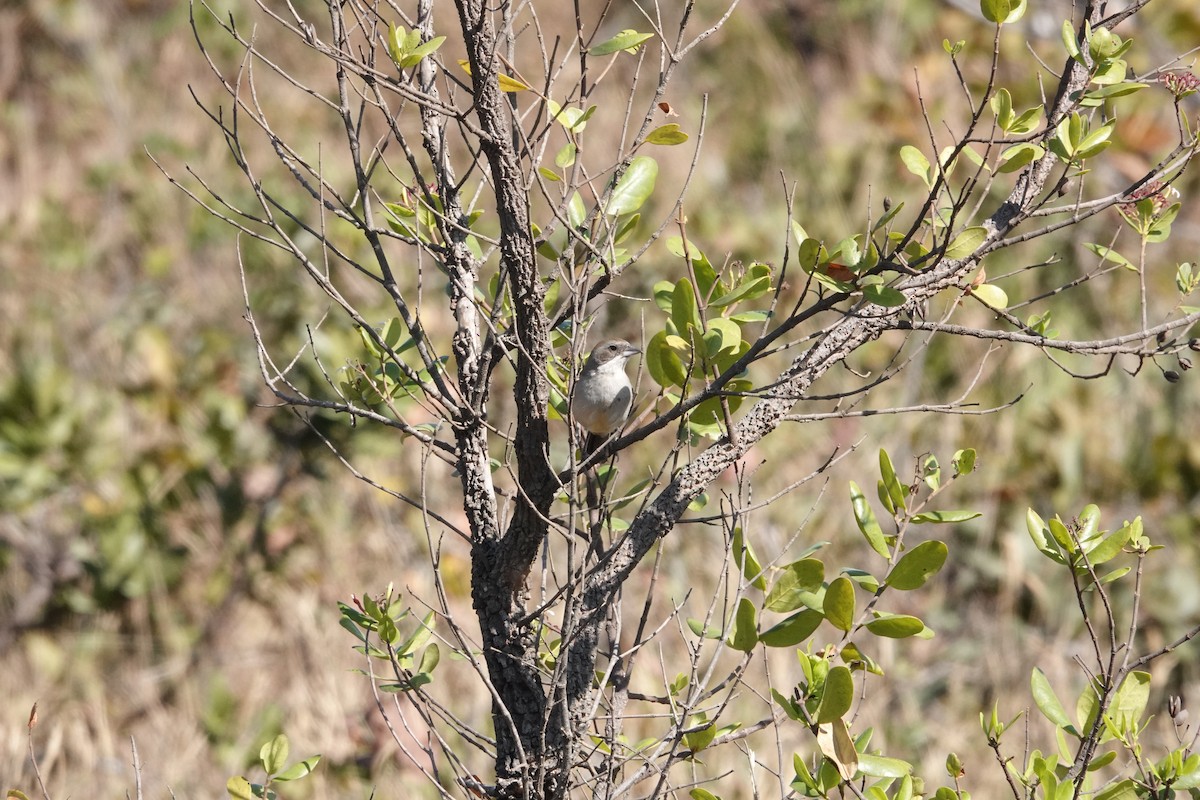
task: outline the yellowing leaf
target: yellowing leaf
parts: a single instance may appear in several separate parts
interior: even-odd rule
[[[688,141],[688,135],[680,130],[680,125],[673,123],[669,123],[658,128],[651,132],[647,137],[645,141],[649,144],[666,145],[676,145]]]
[[[527,85],[516,79],[502,73],[497,75],[500,91],[509,93],[530,90]],[[463,70],[470,76],[472,74],[469,61],[465,59],[459,59],[458,63]]]
[[[998,286],[991,284],[985,284],[975,287],[972,291],[973,295],[991,308],[1003,310],[1007,307],[1008,303],[1007,294]]]
[[[507,75],[501,73],[497,75],[500,91],[510,93],[528,90],[530,88],[523,83]]]

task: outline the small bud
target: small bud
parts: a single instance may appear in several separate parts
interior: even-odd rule
[[[1190,370],[1193,366],[1193,362],[1189,358],[1180,356],[1178,359],[1179,365],[1184,371]]]
[[[1191,338],[1188,342],[1188,348],[1194,351],[1200,352],[1200,339],[1195,338]]]
[[[1163,376],[1168,382],[1173,383],[1177,383],[1181,378],[1181,374],[1173,370],[1167,370],[1163,372]]]
[[[959,756],[954,753],[950,753],[946,759],[945,767],[947,772],[950,777],[956,779],[962,776],[965,772],[963,764]]]
[[[1178,696],[1172,696],[1168,698],[1168,712],[1170,717],[1175,719],[1182,710],[1182,698]]]

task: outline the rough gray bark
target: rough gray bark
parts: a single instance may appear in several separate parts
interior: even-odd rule
[[[550,391],[544,368],[549,354],[548,325],[543,306],[544,292],[537,266],[530,224],[529,202],[513,141],[508,108],[497,83],[496,37],[490,7],[476,0],[461,0],[457,7],[473,77],[475,112],[484,136],[480,142],[492,178],[500,227],[501,271],[513,297],[515,337],[505,343],[515,362],[517,409],[515,452],[521,491],[507,529],[500,536],[492,488],[480,479],[489,471],[482,401],[474,411],[480,415],[467,427],[472,469],[477,473],[474,487],[467,487],[464,469],[464,492],[472,520],[472,600],[481,625],[485,657],[500,706],[493,709],[497,740],[497,784],[504,795],[532,797],[561,797],[566,793],[570,763],[569,736],[561,704],[548,699],[537,662],[538,631],[524,620],[528,595],[526,579],[548,529],[547,519],[557,484],[549,462],[548,404]],[[484,399],[490,370],[483,370],[462,387],[467,394]]]

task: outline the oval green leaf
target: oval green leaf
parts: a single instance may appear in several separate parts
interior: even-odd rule
[[[768,610],[783,613],[793,611],[802,605],[801,594],[818,591],[822,587],[824,578],[824,563],[817,559],[805,558],[791,563],[784,567],[766,597],[764,607]]]
[[[823,604],[824,617],[836,628],[843,631],[849,631],[853,625],[855,613],[855,595],[853,582],[847,576],[838,576],[827,588]]]
[[[609,39],[593,47],[589,48],[587,52],[593,56],[602,56],[622,51],[632,51],[645,42],[653,38],[653,33],[643,33],[630,29],[626,29]]]
[[[847,667],[839,665],[831,668],[826,678],[822,695],[816,714],[816,723],[821,724],[826,724],[842,718],[850,709],[852,705],[855,691],[851,671]]]
[[[1037,706],[1044,716],[1056,726],[1073,735],[1078,735],[1065,710],[1045,675],[1040,669],[1035,667],[1031,676],[1031,692]]]
[[[632,161],[613,189],[606,208],[606,213],[612,216],[618,216],[638,211],[653,192],[658,172],[657,161],[647,156],[637,156]]]
[[[819,626],[824,618],[820,612],[810,609],[803,609],[765,631],[759,636],[759,640],[768,647],[793,647],[808,639]]]
[[[874,513],[861,489],[855,482],[850,481],[850,491],[853,511],[857,525],[873,550],[885,559],[891,556],[887,546],[885,537]]]
[[[756,622],[757,611],[752,601],[747,598],[741,598],[734,618],[734,628],[729,637],[728,644],[733,649],[747,653],[753,650],[758,641]]]
[[[282,770],[289,752],[289,743],[285,734],[279,734],[269,742],[263,745],[260,751],[260,759],[264,768],[268,775],[273,775]]]
[[[912,766],[907,762],[898,759],[874,755],[859,754],[859,768],[863,775],[879,778],[902,778],[912,773]]]
[[[890,614],[885,614],[867,623],[866,627],[872,634],[886,638],[900,639],[919,635],[925,628],[924,624],[919,618],[910,615]]]
[[[865,299],[874,304],[886,307],[898,307],[904,305],[907,301],[906,295],[893,287],[881,285],[865,285],[863,289],[863,295]]]
[[[885,583],[890,587],[902,590],[914,590],[924,585],[930,576],[939,571],[944,564],[948,554],[948,548],[944,543],[936,540],[922,543],[918,545],[903,556],[885,579]]]
[[[972,254],[987,239],[988,231],[984,226],[973,226],[963,229],[946,248],[945,257],[951,259],[962,259]]]
[[[766,582],[762,567],[753,549],[744,537],[743,529],[739,526],[734,529],[731,546],[733,558],[747,581],[756,588],[760,590],[766,590]]]

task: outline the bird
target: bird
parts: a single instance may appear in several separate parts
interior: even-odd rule
[[[625,422],[632,406],[633,388],[625,369],[626,361],[642,351],[622,339],[608,339],[595,346],[587,359],[574,387],[571,403],[572,418],[590,434],[585,449],[585,454],[591,453]]]

